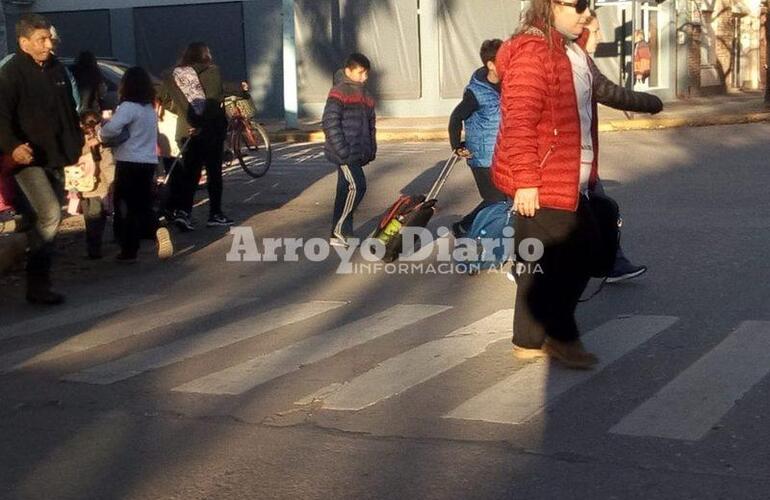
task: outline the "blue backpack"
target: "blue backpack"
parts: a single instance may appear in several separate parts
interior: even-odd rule
[[[464,238],[476,241],[477,259],[462,263],[468,266],[468,272],[473,275],[481,271],[504,266],[507,261],[512,259],[514,245],[513,234],[514,215],[512,211],[512,203],[508,201],[502,201],[491,204],[480,211],[475,218],[471,228]]]

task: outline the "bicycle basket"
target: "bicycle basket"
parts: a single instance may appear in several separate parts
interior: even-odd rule
[[[245,119],[250,119],[255,117],[256,111],[250,99],[244,98],[232,97],[225,99],[224,107],[228,118],[233,118],[236,114],[237,109]]]

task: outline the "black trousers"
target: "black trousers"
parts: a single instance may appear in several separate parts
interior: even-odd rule
[[[190,214],[192,210],[195,195],[201,175],[202,169],[205,165],[207,176],[207,185],[209,197],[209,211],[211,216],[222,213],[222,198],[223,188],[222,173],[224,134],[202,132],[191,139],[184,154],[183,161],[178,164],[171,178],[169,208],[173,210],[182,210]],[[187,140],[183,139],[180,142],[180,149]]]
[[[598,225],[586,199],[581,197],[578,210],[574,212],[545,208],[540,209],[533,218],[516,216],[516,232],[518,285],[516,294],[513,344],[528,348],[539,348],[547,336],[562,341],[574,341],[580,337],[575,318],[575,311],[579,300],[590,278],[589,262],[598,245],[599,237]],[[534,262],[527,262],[527,256],[518,252],[520,243],[528,238],[533,238],[542,242],[543,253],[541,258]]]
[[[332,222],[332,235],[339,237],[351,237],[353,234],[353,214],[365,195],[367,188],[366,180],[362,166],[354,164],[350,165],[338,165],[338,177],[335,201]]]
[[[506,195],[499,191],[492,182],[489,168],[477,167],[471,167],[471,171],[473,176],[482,200],[475,208],[460,221],[461,225],[466,231],[470,229],[478,213],[488,206],[494,203],[506,200]]]
[[[120,233],[118,239],[123,254],[135,256],[140,246],[140,241],[144,235],[157,229],[157,219],[153,211],[153,186],[156,164],[148,164],[117,161],[114,190],[115,217],[120,219]]]

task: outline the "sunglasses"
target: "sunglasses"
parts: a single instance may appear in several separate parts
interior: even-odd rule
[[[589,6],[589,0],[578,0],[575,2],[566,1],[562,0],[552,0],[553,3],[560,5],[574,8],[577,14],[581,14],[587,10]]]

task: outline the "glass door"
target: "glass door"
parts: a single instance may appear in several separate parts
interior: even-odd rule
[[[666,32],[669,22],[668,8],[655,3],[635,2],[634,23],[633,21],[634,30],[632,38],[632,69],[635,89],[642,90],[665,88],[669,86],[668,69],[669,60],[668,53],[670,44]]]

